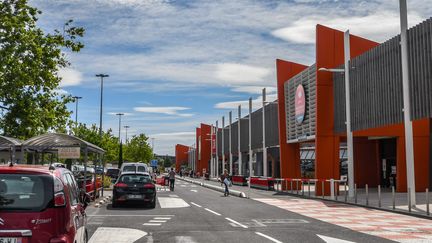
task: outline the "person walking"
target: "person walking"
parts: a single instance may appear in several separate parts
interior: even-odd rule
[[[221,177],[221,181],[222,181],[225,187],[224,196],[229,196],[229,187],[231,184],[230,179],[229,181],[229,176],[227,168],[226,170],[225,168],[224,173]]]
[[[172,167],[171,170],[169,173],[170,189],[171,191],[175,191],[174,190],[175,177],[176,173]]]

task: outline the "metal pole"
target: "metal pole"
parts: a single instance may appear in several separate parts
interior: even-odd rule
[[[365,185],[366,195],[366,206],[370,205],[369,204],[368,189],[368,184]]]
[[[233,172],[233,163],[232,146],[231,148],[232,142],[232,113],[230,110],[229,115],[229,174],[231,175],[235,174]]]
[[[215,133],[216,139],[215,143],[217,144],[215,144],[216,150],[216,155],[215,166],[216,166],[215,170],[216,174],[215,175],[217,179],[219,175],[219,167],[218,163],[219,164],[218,145],[218,129],[219,131],[218,125],[218,121],[216,121],[216,129]]]
[[[354,190],[355,204],[357,204],[357,184],[354,184]]]
[[[324,193],[325,195],[325,190],[324,185],[325,187],[324,183],[324,179],[321,184],[322,184],[322,196],[323,200],[325,196]]]
[[[408,211],[411,212],[412,207],[411,204],[412,206],[411,202],[412,198],[411,197],[411,188],[408,188]]]
[[[128,128],[130,128],[130,126],[128,125],[126,125],[124,126],[125,130],[125,142],[127,145],[128,141],[128,134],[127,131],[128,133]],[[152,150],[154,151],[153,144],[152,146]]]
[[[214,171],[213,165],[214,163],[213,145],[213,124],[211,124],[210,138],[211,148],[211,152],[210,169],[210,177],[213,177]]]
[[[347,181],[344,181],[344,201],[347,202],[347,195],[348,197],[347,188]]]
[[[429,190],[430,189],[426,188],[426,213],[429,217],[430,213],[430,209],[429,200],[430,200],[429,195]]]
[[[100,103],[100,115],[99,134],[100,140],[102,143],[102,123],[103,105],[103,81],[104,77],[109,77],[109,75],[103,74],[99,74],[95,76],[101,78],[101,84]],[[99,154],[99,161],[102,165],[102,166],[103,172],[105,168],[105,163],[102,161],[101,154]],[[102,185],[101,193],[103,197],[104,194],[104,187]],[[104,173],[102,175],[102,183],[104,180]]]
[[[407,175],[407,185],[410,190],[410,206],[416,206],[416,197],[415,193],[416,191],[415,184],[414,161],[413,134],[411,117],[411,113],[409,77],[408,54],[407,31],[408,20],[407,19],[407,5],[406,0],[400,0],[400,15],[401,37],[401,53],[402,73],[403,95],[403,102],[404,106],[403,110],[404,116],[405,140],[406,159]]]
[[[251,117],[252,111],[252,98],[249,98],[249,115],[248,119],[249,123],[249,129],[248,127],[249,133],[249,171],[249,193],[248,197],[250,198],[251,179],[252,175],[253,175],[252,168],[252,152],[253,154],[252,147],[252,121]]]
[[[394,211],[395,209],[395,189],[393,185],[392,187],[392,207]]]
[[[382,186],[378,185],[378,207],[381,208],[381,187]]]
[[[226,172],[225,171],[225,157],[224,138],[225,124],[225,120],[223,115],[222,117],[222,142],[221,140],[222,144],[221,146],[222,154],[222,173]]]
[[[290,188],[291,186],[290,190],[291,188],[291,194],[293,194],[293,182],[291,179],[290,184]]]
[[[120,144],[121,138],[121,116],[125,115],[123,114],[125,113],[118,113],[115,115],[119,116],[119,137],[118,138]]]
[[[266,96],[266,88],[263,88],[262,93],[262,135],[263,142],[262,140],[263,146],[263,176],[266,177],[268,176],[267,163],[267,156],[266,137],[266,129],[265,114]]]
[[[308,196],[310,197],[311,196],[310,189],[310,181],[308,181]]]
[[[351,129],[350,101],[349,73],[350,67],[349,69],[350,55],[350,35],[348,29],[344,34],[344,48],[345,70],[345,89],[346,111],[346,123],[347,137],[348,167],[348,171],[349,197],[353,198],[354,194],[353,190],[354,182],[354,166],[353,143],[353,135]]]
[[[242,160],[241,143],[241,105],[239,105],[238,108],[238,174],[241,175],[242,175]]]
[[[78,105],[79,99],[83,98],[78,96],[74,96],[71,98],[74,98],[76,105],[75,120],[75,128],[79,127],[78,126]]]

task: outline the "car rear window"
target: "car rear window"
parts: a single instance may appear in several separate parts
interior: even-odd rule
[[[138,166],[138,172],[146,172],[146,168],[143,166]]]
[[[148,183],[152,181],[148,175],[128,174],[130,175],[122,175],[119,180],[119,182],[122,182],[128,184],[134,183],[132,184],[139,183]]]
[[[136,168],[136,166],[132,165],[128,166],[124,166],[123,171],[124,172],[135,172]]]
[[[52,203],[53,195],[53,181],[52,176],[46,175],[11,174],[0,174],[0,211],[13,211],[17,210],[34,211],[41,211],[48,207]]]

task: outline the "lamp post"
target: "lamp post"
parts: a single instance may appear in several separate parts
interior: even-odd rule
[[[99,77],[100,77],[101,83],[100,102],[100,116],[99,133],[100,140],[102,143],[102,123],[103,105],[103,79],[107,77],[109,77],[109,75],[100,73],[102,74],[97,74],[94,76]],[[103,172],[105,168],[105,163],[102,162],[102,159],[100,153],[99,156],[99,161],[102,165]],[[104,194],[104,187],[102,185],[101,193],[103,197]],[[102,173],[102,181],[104,181],[104,173]]]
[[[242,175],[242,160],[241,143],[241,105],[239,105],[238,108],[238,174],[241,175]]]
[[[354,165],[353,142],[353,136],[351,128],[350,100],[349,68],[350,56],[350,35],[348,29],[344,34],[344,69],[334,69],[320,68],[319,71],[324,71],[344,73],[345,75],[345,91],[346,113],[346,124],[347,142],[348,162],[347,160],[348,170],[348,194],[349,198],[354,197]]]
[[[262,93],[262,136],[263,154],[263,176],[266,177],[268,176],[267,170],[267,157],[266,138],[266,131],[265,126],[266,128],[265,115],[266,96],[266,88],[263,88]]]
[[[118,113],[115,115],[119,116],[119,136],[118,140],[119,138],[119,144],[121,141],[121,116],[125,115],[123,114],[125,113]]]
[[[216,143],[215,145],[216,149],[216,156],[215,167],[216,165],[215,172],[216,172],[215,176],[218,177],[219,173],[219,161],[218,148],[219,150],[218,145],[218,121],[216,121],[216,131],[215,129]]]
[[[225,143],[224,138],[225,123],[225,119],[223,115],[222,118],[222,138],[221,143],[222,143],[221,147],[222,153],[222,173],[225,173],[225,154],[224,141]]]
[[[122,127],[126,128],[125,129],[125,142],[127,145],[128,141],[128,134],[127,131],[128,133],[128,128],[130,128],[130,126],[128,125],[126,125]]]
[[[233,175],[233,162],[232,149],[231,147],[232,143],[231,138],[232,140],[232,113],[230,110],[229,115],[229,171],[230,175]]]
[[[78,126],[78,103],[79,99],[82,99],[82,97],[78,96],[74,96],[72,97],[75,101],[76,105],[75,120],[75,128],[79,127]]]
[[[252,167],[252,159],[253,157],[252,152],[253,154],[252,147],[252,121],[251,117],[252,111],[252,98],[249,98],[249,136],[249,181],[248,190],[249,190],[248,194],[248,198],[250,198],[251,180],[252,174],[253,176]]]
[[[405,139],[406,160],[407,174],[407,180],[408,192],[411,200],[411,206],[416,206],[416,197],[414,163],[413,133],[412,123],[411,118],[411,109],[409,88],[409,75],[408,54],[407,27],[408,23],[407,16],[407,5],[406,0],[400,0],[400,10],[401,44],[402,81],[403,87],[403,111],[404,117]]]

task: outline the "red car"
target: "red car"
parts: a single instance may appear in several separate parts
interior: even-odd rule
[[[15,165],[13,166],[0,166],[0,242],[17,243],[28,243],[33,242],[48,243],[84,243],[88,241],[88,237],[86,227],[86,218],[85,209],[87,205],[88,199],[87,195],[79,189],[72,173],[68,170],[63,168],[26,166]]]

